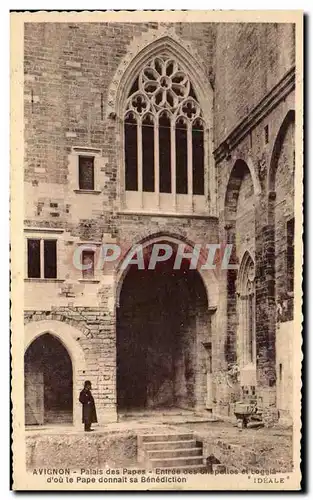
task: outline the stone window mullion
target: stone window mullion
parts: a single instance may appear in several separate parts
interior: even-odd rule
[[[138,188],[140,208],[144,207],[143,206],[143,163],[142,142],[142,127],[141,120],[137,120],[137,162]]]
[[[193,187],[193,176],[192,155],[192,124],[188,121],[187,128],[187,170],[188,174],[187,175],[188,182],[187,184],[188,188],[187,189],[189,202],[189,206],[192,207]]]
[[[173,199],[172,201],[174,210],[176,210],[176,144],[175,133],[176,133],[175,126],[175,120],[176,119],[172,118],[171,123],[171,188]]]
[[[159,128],[158,119],[159,118],[155,117],[154,124],[154,164],[155,172],[154,181],[156,201],[157,207],[161,206],[160,205],[160,197],[159,188],[160,180],[159,159]]]
[[[44,239],[40,239],[40,277],[43,278],[44,278]]]

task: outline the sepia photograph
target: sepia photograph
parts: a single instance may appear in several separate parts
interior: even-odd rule
[[[300,490],[302,285],[302,119],[302,34],[303,13],[299,11],[226,11],[94,12],[11,12],[11,183],[13,490]]]

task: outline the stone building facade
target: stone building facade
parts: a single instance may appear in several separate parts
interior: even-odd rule
[[[78,394],[85,379],[91,379],[100,422],[115,421],[120,411],[181,407],[230,415],[233,402],[246,394],[257,395],[265,405],[276,405],[282,417],[289,418],[292,405],[293,286],[295,70],[295,36],[293,24],[193,23],[25,23],[24,40],[25,233],[25,424],[80,422]],[[170,245],[176,257],[180,243],[191,253],[199,245],[232,243],[231,261],[235,269],[190,269],[187,258],[179,271],[173,272],[169,262],[159,263],[153,272],[124,265],[132,246],[143,243],[145,260],[155,243]],[[98,262],[104,245],[115,244],[122,249],[118,260],[85,271],[73,266],[73,255],[78,252],[86,263]]]

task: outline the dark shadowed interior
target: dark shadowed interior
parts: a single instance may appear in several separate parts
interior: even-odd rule
[[[25,421],[26,425],[35,425],[49,423],[72,423],[73,393],[72,364],[67,351],[60,341],[50,334],[44,334],[33,341],[25,353],[24,363],[25,369]]]
[[[120,304],[117,310],[117,388],[118,410],[179,407],[192,408],[196,405],[197,351],[197,329],[201,328],[201,316],[206,315],[207,303],[206,292],[198,271],[189,271],[189,261],[184,260],[181,270],[173,270],[174,257],[168,261],[157,264],[155,270],[138,270],[136,266],[131,266],[124,280],[120,297]]]

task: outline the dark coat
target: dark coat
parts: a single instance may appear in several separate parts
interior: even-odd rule
[[[82,422],[86,424],[97,423],[97,417],[94,399],[91,393],[91,391],[84,389],[80,392],[79,400],[81,404],[82,402],[83,407],[82,408]]]

